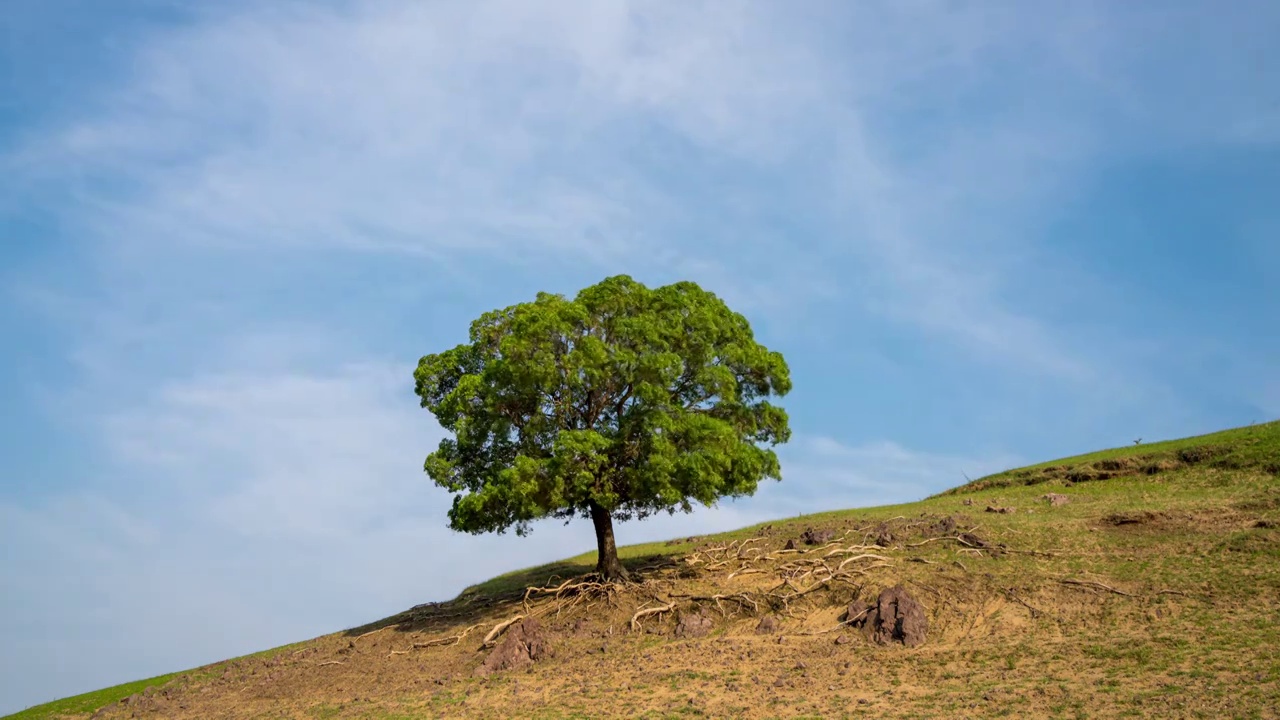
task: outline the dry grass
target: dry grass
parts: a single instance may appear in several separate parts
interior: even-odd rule
[[[508,575],[468,590],[451,602],[421,606],[385,620],[264,655],[231,661],[174,677],[145,695],[105,708],[99,717],[230,718],[627,717],[1277,717],[1280,695],[1280,490],[1270,449],[1280,447],[1280,425],[1270,423],[1206,443],[1204,439],[1154,450],[1144,446],[1045,465],[1049,468],[1115,467],[1105,480],[1016,470],[916,504],[817,515],[669,545],[655,544],[626,551],[635,584],[605,586],[582,576],[592,559],[588,556]],[[928,642],[917,648],[875,645],[841,620],[848,603],[901,583],[925,606],[930,625]],[[553,654],[525,669],[479,677],[475,672],[515,616],[538,618]],[[697,613],[711,618],[711,631],[701,638],[678,635],[680,617]],[[830,542],[784,550],[808,527],[834,531]],[[1206,448],[1204,459],[1147,469],[1189,448]],[[778,630],[760,634],[755,627],[766,614],[777,618]],[[1049,491],[1068,496],[1069,503],[1054,507],[1040,497]],[[1002,482],[1038,473],[1037,483]],[[983,512],[987,506],[1015,509],[1007,513]]]

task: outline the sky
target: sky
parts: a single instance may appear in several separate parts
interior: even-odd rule
[[[474,316],[551,291],[568,294],[621,272],[652,286],[690,279],[723,297],[792,367],[791,442],[780,449],[784,477],[749,499],[618,526],[621,544],[696,534],[823,510],[911,501],[1000,469],[1105,447],[1194,434],[1280,418],[1280,43],[1280,6],[1270,1],[1133,3],[1000,1],[716,2],[319,1],[7,0],[0,18],[0,496],[0,712],[316,636],[448,597],[493,574],[593,549],[590,524],[539,524],[531,536],[456,534],[445,527],[450,498],[421,472],[443,433],[412,393],[417,358],[461,343]]]

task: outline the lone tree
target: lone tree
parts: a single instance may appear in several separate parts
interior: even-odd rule
[[[425,470],[437,485],[454,493],[449,527],[471,533],[515,531],[524,536],[535,519],[591,517],[598,545],[597,573],[605,580],[627,579],[618,559],[612,521],[646,517],[659,511],[692,510],[691,500],[710,506],[719,498],[753,495],[762,478],[781,479],[778,458],[768,447],[789,440],[787,413],[767,400],[790,391],[789,370],[782,356],[756,342],[747,320],[693,282],[681,282],[653,289],[622,275],[584,289],[573,299],[541,292],[534,301],[486,313],[470,325],[470,342],[421,359],[415,373],[416,393],[451,436],[426,459]]]

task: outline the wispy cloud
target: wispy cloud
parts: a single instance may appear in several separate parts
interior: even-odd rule
[[[458,270],[458,254],[525,267],[621,268],[657,276],[677,272],[724,285],[726,294],[767,307],[826,302],[840,296],[957,345],[976,358],[1071,378],[1089,379],[1091,362],[1036,316],[1036,305],[1011,300],[1007,279],[1044,259],[1026,238],[1029,208],[1070,181],[1096,144],[1095,123],[1070,101],[1100,80],[1080,65],[1081,45],[1107,47],[1084,11],[1070,11],[1061,25],[1028,23],[1030,10],[871,5],[850,13],[833,5],[786,17],[759,3],[690,3],[667,7],[613,2],[528,7],[518,2],[475,3],[457,8],[388,2],[354,6],[243,8],[179,31],[159,34],[138,52],[135,73],[94,99],[99,110],[25,152],[27,173],[80,178],[81,228],[99,236],[111,254],[131,262],[196,246],[256,254],[270,248],[307,252],[322,248],[405,254]],[[796,191],[734,179],[766,170],[795,184]],[[1059,269],[1044,273],[1042,293],[1078,280]],[[956,122],[921,124],[922,113],[937,113]],[[984,113],[975,101],[1017,109]],[[826,220],[784,229],[806,215]],[[754,211],[769,204],[778,208],[772,219]],[[833,64],[832,52],[856,48]]]

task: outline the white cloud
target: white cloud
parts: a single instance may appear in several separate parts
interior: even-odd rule
[[[459,257],[479,258],[517,272],[579,266],[653,275],[686,274],[779,317],[845,297],[986,360],[1078,380],[1088,378],[1090,362],[1024,304],[1008,301],[1006,278],[1040,262],[1042,295],[1079,281],[1043,261],[1026,237],[1037,201],[1071,182],[1097,141],[1087,109],[1046,94],[1044,85],[1075,90],[1097,79],[1078,67],[1079,45],[1098,45],[1087,11],[1067,11],[1062,23],[1028,24],[1025,11],[886,4],[833,5],[785,15],[759,3],[683,3],[669,7],[618,1],[537,5],[503,1],[455,6],[398,2],[242,7],[181,30],[156,35],[138,51],[135,73],[96,99],[96,111],[24,155],[23,176],[83,180],[81,228],[101,238],[115,266],[188,261],[183,248],[216,247],[253,257],[269,250],[337,248],[410,257],[447,275],[469,272]],[[775,216],[813,217],[799,228],[762,231],[762,206]],[[1003,106],[1023,92],[1038,97],[1004,113],[968,107],[989,95]],[[734,181],[761,170],[776,180],[754,185]],[[1031,53],[1038,62],[1012,65],[1009,52]],[[997,207],[1003,228],[985,219]],[[927,112],[955,122],[926,123]],[[1029,30],[1044,47],[1018,37]]]

